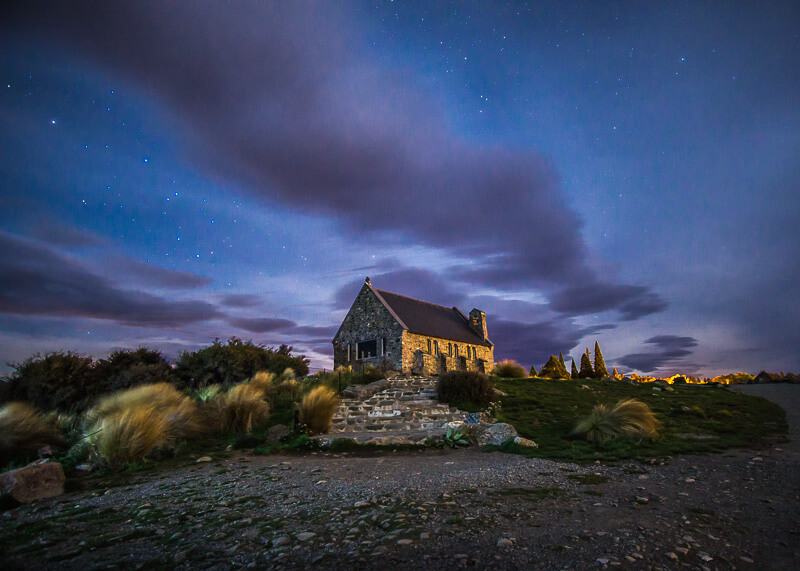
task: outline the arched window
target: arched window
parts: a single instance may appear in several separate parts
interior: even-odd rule
[[[454,352],[455,350],[455,357],[458,358],[459,356],[459,348],[457,344],[455,346]]]
[[[438,342],[436,339],[434,342],[434,354],[437,355],[439,354],[439,349]]]
[[[432,342],[429,338],[427,341],[427,350],[429,354],[432,352]]]

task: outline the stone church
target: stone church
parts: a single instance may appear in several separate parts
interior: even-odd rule
[[[433,375],[453,370],[467,370],[487,373],[494,367],[493,344],[488,338],[485,312],[473,308],[467,317],[458,307],[445,307],[375,288],[367,278],[332,342],[334,350],[334,366],[365,365],[384,366],[397,371]]]

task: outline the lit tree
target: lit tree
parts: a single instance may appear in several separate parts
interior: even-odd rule
[[[537,376],[537,372],[535,366],[533,365],[531,365],[529,372],[529,376],[531,377],[535,377]]]
[[[539,377],[543,378],[558,379],[569,379],[570,376],[565,367],[555,355],[551,355],[546,364],[544,365],[539,373]]]
[[[594,351],[594,372],[596,378],[603,378],[609,376],[598,342],[596,340]]]
[[[581,358],[581,362],[579,374],[579,378],[583,378],[588,379],[594,378],[594,373],[588,348]]]
[[[566,367],[562,352],[559,352],[559,360],[562,366],[566,369]]]
[[[620,376],[616,368],[614,366],[613,370],[612,375],[615,379],[619,379],[620,377]]]

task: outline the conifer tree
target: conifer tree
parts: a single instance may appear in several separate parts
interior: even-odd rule
[[[535,377],[537,376],[537,372],[535,366],[533,365],[531,365],[529,372],[529,376],[531,377]]]
[[[557,357],[552,355],[547,362],[542,368],[538,376],[542,378],[559,379],[569,379],[570,375]]]
[[[594,372],[596,378],[603,378],[609,376],[598,342],[596,340],[594,351]]]
[[[566,369],[566,367],[562,352],[559,352],[559,360],[562,366]]]
[[[581,362],[579,374],[579,378],[589,379],[594,378],[594,374],[588,348],[581,358]]]
[[[612,375],[615,379],[618,379],[619,378],[619,374],[616,368],[614,366],[613,370]]]
[[[579,378],[579,372],[576,365],[574,358],[572,359],[571,370],[571,379],[575,379]]]

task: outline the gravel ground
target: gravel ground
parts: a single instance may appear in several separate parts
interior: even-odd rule
[[[756,451],[738,450],[719,455],[677,457],[666,465],[621,464],[580,466],[471,449],[351,454],[317,453],[277,457],[238,455],[206,463],[177,466],[141,476],[120,486],[72,492],[57,499],[5,512],[0,521],[4,568],[88,569],[112,566],[198,568],[399,568],[445,569],[465,567],[571,569],[606,567],[637,568],[800,569],[800,477],[798,473],[800,390],[799,385],[762,385],[740,389],[781,403],[788,411],[792,441]]]

